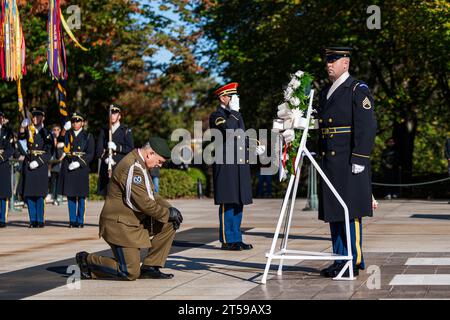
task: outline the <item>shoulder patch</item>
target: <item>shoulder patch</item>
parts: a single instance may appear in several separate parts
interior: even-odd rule
[[[133,183],[136,184],[141,184],[142,182],[142,177],[138,175],[134,175],[136,176],[133,176]]]
[[[360,83],[359,86],[361,88],[365,88],[369,89],[370,88],[366,85],[368,84],[363,83]]]
[[[372,106],[370,100],[369,101],[368,97],[364,97],[366,98],[362,101],[362,105],[364,109],[371,109]]]
[[[222,117],[218,117],[215,121],[215,125],[219,125],[226,122],[226,120]]]

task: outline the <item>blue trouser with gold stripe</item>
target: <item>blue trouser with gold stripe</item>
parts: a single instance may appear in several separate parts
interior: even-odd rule
[[[8,214],[8,199],[4,198],[1,198],[0,201],[0,223],[4,223],[3,224],[7,222]]]
[[[361,270],[365,269],[365,264],[362,251],[362,218],[356,218],[349,221],[350,225],[350,237],[351,247],[353,259],[353,265]],[[330,227],[333,249],[333,253],[340,255],[348,255],[347,246],[347,242],[345,228],[345,222],[331,222]],[[340,263],[345,262],[337,260],[336,263]]]
[[[221,204],[219,207],[220,233],[219,238],[221,243],[229,243],[242,242],[242,237],[241,226],[243,210],[243,205],[237,204]]]
[[[30,223],[36,223],[43,224],[45,219],[45,207],[44,198],[42,197],[38,197],[34,196],[36,197],[25,197],[28,208]]]
[[[68,201],[69,215],[70,223],[73,224],[83,225],[84,223],[85,209],[85,197],[67,197]]]

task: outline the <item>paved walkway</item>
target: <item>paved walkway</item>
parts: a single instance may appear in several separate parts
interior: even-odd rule
[[[354,281],[337,281],[321,278],[318,271],[329,263],[322,261],[287,261],[283,276],[276,276],[277,265],[273,265],[266,285],[259,284],[266,261],[265,254],[269,249],[281,203],[281,199],[261,199],[246,208],[243,225],[246,231],[245,241],[254,244],[254,250],[238,252],[220,251],[217,236],[218,214],[212,200],[176,200],[171,202],[183,212],[185,222],[177,234],[176,241],[166,266],[176,276],[170,280],[139,280],[132,282],[110,281],[83,281],[72,284],[66,269],[74,264],[74,254],[78,251],[101,252],[109,248],[98,236],[98,217],[102,206],[102,202],[92,202],[88,204],[87,224],[84,229],[67,229],[68,215],[66,205],[57,207],[48,206],[46,218],[48,226],[43,229],[27,229],[27,213],[10,213],[8,229],[0,229],[0,299],[221,299],[386,299],[409,298],[450,298],[450,205],[443,201],[380,201],[380,207],[373,218],[366,218],[363,222],[363,245],[367,269]],[[331,246],[328,225],[317,220],[317,212],[300,210],[305,206],[305,200],[298,199],[289,245],[289,249],[299,249],[309,251],[329,251]]]

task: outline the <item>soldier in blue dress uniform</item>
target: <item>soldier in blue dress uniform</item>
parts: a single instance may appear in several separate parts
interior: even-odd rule
[[[99,177],[97,194],[106,196],[109,179],[108,170],[108,164],[109,160],[108,153],[109,146],[111,146],[113,153],[112,160],[113,158],[112,167],[113,169],[126,155],[134,149],[134,144],[132,132],[130,128],[120,122],[121,118],[122,107],[116,104],[112,104],[111,109],[112,137],[111,143],[109,140],[109,133],[108,135],[109,128],[102,128],[99,134],[96,150],[96,157],[100,159]]]
[[[0,228],[6,227],[7,220],[8,216],[8,201],[12,194],[11,183],[11,167],[9,162],[9,158],[14,154],[14,148],[12,143],[13,135],[11,129],[5,126],[4,121],[5,120],[4,113],[0,110],[0,181],[3,181],[0,185]]]
[[[95,142],[92,135],[83,129],[85,116],[78,112],[72,114],[70,122],[72,127],[64,136],[64,151],[65,155],[62,163],[58,188],[58,194],[62,194],[67,196],[70,222],[68,227],[72,228],[74,227],[83,228],[84,226],[86,203],[86,199],[89,194],[89,163],[93,160],[95,152]]]
[[[25,200],[28,208],[30,223],[29,228],[44,228],[45,218],[45,204],[44,199],[48,193],[48,163],[51,157],[51,153],[53,144],[50,132],[44,126],[45,114],[42,108],[33,108],[31,112],[32,116],[32,120],[24,119],[19,130],[18,138],[27,140],[27,153],[23,162],[22,171],[18,188],[19,192]]]
[[[372,217],[372,201],[370,155],[373,148],[377,125],[374,110],[374,100],[367,84],[352,77],[349,73],[350,57],[352,49],[347,47],[331,47],[326,49],[326,56],[327,70],[332,84],[326,87],[320,94],[318,115],[320,130],[319,152],[321,157],[321,167],[348,207],[350,223],[350,231],[354,270],[355,275],[365,268],[362,250],[362,217]],[[319,219],[329,223],[334,254],[347,255],[347,249],[344,211],[328,186],[321,180],[319,191]],[[321,275],[328,277],[336,277],[346,262],[336,260],[332,265],[321,271]]]
[[[253,248],[253,245],[244,243],[242,238],[241,225],[244,205],[252,204],[252,191],[250,169],[248,152],[249,148],[248,140],[243,133],[245,129],[244,121],[239,110],[239,98],[237,94],[238,83],[234,82],[221,87],[214,92],[219,99],[220,105],[216,111],[211,114],[209,120],[210,128],[220,130],[224,139],[222,144],[216,151],[216,160],[213,165],[213,179],[215,204],[219,206],[220,240],[222,250],[248,250]],[[217,160],[219,154],[223,155],[223,161]],[[227,155],[234,154],[233,159],[227,159]],[[235,134],[237,129],[241,129],[240,133]]]

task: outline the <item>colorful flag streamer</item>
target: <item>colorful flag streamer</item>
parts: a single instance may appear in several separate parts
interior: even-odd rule
[[[15,0],[0,0],[1,7],[0,26],[0,58],[1,76],[3,80],[10,81],[16,81],[18,93],[18,102],[19,110],[25,118],[25,115],[21,86],[21,80],[26,73],[25,56],[25,41],[20,21],[19,9]]]
[[[68,76],[67,67],[67,61],[64,42],[62,30],[61,18],[60,0],[49,0],[49,12],[47,28],[48,36],[48,40],[47,61],[50,73],[52,77],[57,80],[66,80]]]
[[[1,0],[1,15],[0,22],[1,20],[0,41],[0,54],[2,79],[8,81],[16,81],[22,78],[26,74],[25,57],[25,42],[20,22],[19,11],[17,5],[16,0]]]

